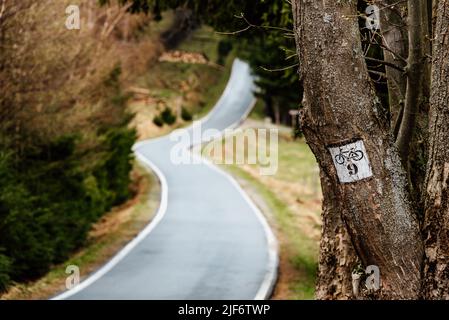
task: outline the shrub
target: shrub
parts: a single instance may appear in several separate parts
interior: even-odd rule
[[[10,272],[11,263],[10,259],[6,256],[0,253],[0,292],[2,292],[6,291],[10,278],[9,276]],[[0,252],[2,251],[1,249]]]
[[[0,235],[0,248],[5,248],[0,254],[0,290],[5,288],[9,280],[22,281],[36,278],[46,273],[49,269],[50,265],[64,261],[75,250],[84,244],[91,226],[99,217],[113,206],[126,200],[129,196],[130,172],[132,168],[132,156],[131,149],[136,137],[135,132],[125,127],[111,129],[99,138],[104,141],[101,145],[102,150],[90,150],[81,156],[77,150],[79,137],[73,136],[63,136],[48,144],[34,146],[16,162],[11,161],[16,158],[5,152],[0,152]],[[95,164],[89,165],[89,161]]]
[[[108,180],[108,184],[107,189],[113,192],[112,205],[118,204],[128,199],[130,195],[129,186],[131,182],[130,177],[130,172],[132,169],[132,163],[133,157],[130,151],[136,139],[136,133],[134,130],[130,130],[126,128],[122,128],[118,129],[112,130],[107,134],[106,142],[108,146],[108,158],[103,167],[107,174]]]
[[[181,111],[181,118],[185,121],[191,121],[193,118],[191,113],[187,109],[183,107]]]
[[[160,116],[163,122],[168,125],[173,125],[176,121],[176,116],[173,114],[171,109],[167,107],[161,112]]]
[[[232,42],[226,39],[227,40],[220,40],[220,42],[218,44],[218,49],[217,47],[218,54],[217,63],[220,64],[224,64],[226,58],[232,50],[233,48]]]
[[[160,116],[158,116],[160,115],[156,116],[153,118],[153,122],[156,126],[161,127],[165,124],[164,123]]]
[[[48,24],[49,20],[66,8],[64,1],[38,0],[21,0],[7,5],[1,20],[0,35],[2,43],[0,82],[5,89],[0,96],[0,110],[8,110],[0,123],[0,291],[5,290],[9,281],[31,280],[44,274],[52,264],[62,262],[85,242],[92,224],[113,206],[130,197],[129,185],[132,156],[131,147],[135,140],[135,131],[127,129],[130,117],[126,112],[126,105],[129,95],[122,90],[122,85],[146,69],[149,62],[155,60],[161,45],[142,32],[147,24],[148,17],[128,16],[127,40],[120,36],[125,30],[119,22],[107,38],[100,34],[97,27],[116,19],[115,13],[104,19],[105,9],[93,9],[95,28],[88,28],[76,33],[61,32],[59,24]],[[121,9],[116,5],[107,9],[118,13]],[[147,54],[141,56],[142,47]],[[49,37],[56,41],[48,42]]]

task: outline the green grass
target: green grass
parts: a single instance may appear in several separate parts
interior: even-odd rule
[[[287,257],[289,265],[295,270],[294,280],[289,283],[289,299],[313,299],[317,266],[319,244],[316,238],[305,233],[305,231],[298,227],[298,223],[307,223],[311,224],[305,230],[312,230],[319,234],[319,226],[315,225],[307,219],[298,219],[298,208],[293,209],[286,203],[282,188],[286,184],[300,185],[302,190],[287,196],[301,199],[302,203],[300,207],[317,217],[321,214],[319,204],[321,197],[321,192],[317,165],[314,157],[304,140],[294,141],[286,134],[279,136],[279,165],[277,173],[268,180],[264,179],[237,165],[221,166],[233,175],[245,181],[250,185],[250,189],[254,191],[263,199],[274,219],[275,226],[282,239],[280,242],[281,250]],[[257,165],[251,165],[250,168],[257,169]],[[273,179],[278,182],[278,185],[272,184]]]
[[[195,119],[203,116],[208,113],[220,97],[226,85],[229,78],[233,61],[235,57],[235,52],[231,52],[227,58],[224,66],[212,65],[190,64],[182,63],[162,62],[155,65],[146,76],[139,80],[140,85],[144,87],[149,88],[154,96],[162,100],[167,100],[174,97],[185,95],[182,88],[185,83],[192,87],[189,91],[194,93],[197,97],[191,101],[186,98],[183,106],[191,112]],[[210,62],[215,63],[218,55],[218,43],[223,36],[217,34],[209,26],[201,26],[190,35],[185,41],[181,43],[177,50],[199,53],[203,53],[209,58]]]
[[[317,251],[316,243],[305,235],[298,231],[293,222],[293,214],[285,204],[271,191],[269,186],[263,184],[252,176],[242,169],[235,166],[225,167],[234,175],[248,182],[264,200],[274,215],[279,231],[288,238],[287,248],[281,248],[281,250],[288,250],[291,252],[290,257],[290,261],[299,274],[299,278],[289,285],[294,294],[290,299],[313,299],[317,266]]]
[[[216,64],[218,56],[218,45],[219,41],[223,39],[224,36],[217,33],[210,27],[203,25],[198,29],[193,32],[186,41],[185,41],[179,46],[179,50],[185,51],[198,52],[204,53],[209,60],[210,61]]]
[[[265,107],[263,101],[260,99],[258,99],[253,109],[249,115],[249,119],[250,118],[257,120],[264,120],[266,116],[265,113]]]
[[[306,185],[310,190],[313,197],[320,192],[319,170],[316,161],[307,144],[302,140],[293,141],[282,139],[281,136],[279,143],[279,168],[276,177],[282,180],[294,182],[301,182],[301,184]]]
[[[215,105],[221,96],[228,82],[231,73],[232,63],[235,57],[234,55],[230,55],[227,59],[226,65],[224,70],[220,71],[221,74],[214,85],[210,86],[207,90],[207,93],[204,95],[203,106],[195,115],[197,119],[202,117],[206,115]]]

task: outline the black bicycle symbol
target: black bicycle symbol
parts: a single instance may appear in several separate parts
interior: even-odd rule
[[[347,160],[359,161],[364,158],[364,153],[360,150],[355,150],[354,146],[353,148],[350,148],[350,150],[344,151],[340,147],[340,153],[335,156],[336,161],[339,165],[343,165]]]

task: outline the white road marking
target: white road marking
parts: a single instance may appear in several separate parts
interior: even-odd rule
[[[77,286],[51,299],[52,300],[63,300],[68,298],[85,289],[103,276],[108,272],[116,265],[143,240],[155,229],[165,215],[167,210],[168,200],[168,188],[166,178],[157,166],[150,160],[137,151],[144,145],[167,137],[165,136],[150,140],[139,142],[133,146],[133,150],[136,155],[137,159],[149,167],[154,171],[161,183],[161,202],[157,212],[154,218],[144,230],[121,250],[105,265],[91,275]],[[199,157],[201,162],[228,179],[241,195],[255,214],[262,226],[266,237],[268,254],[268,264],[266,267],[266,274],[254,299],[259,300],[268,299],[273,291],[277,279],[278,263],[278,244],[276,238],[263,214],[244,191],[234,178],[205,159],[197,155],[192,156]],[[240,119],[226,128],[235,128],[239,126],[244,119],[248,116],[255,104],[256,100],[254,99]],[[214,109],[200,121],[204,123],[209,119],[214,111]],[[226,95],[230,86],[227,86],[222,96]]]
[[[168,198],[168,191],[167,182],[165,177],[156,165],[136,151],[136,156],[141,162],[150,167],[153,172],[157,175],[161,185],[161,201],[157,213],[150,223],[131,241],[122,249],[106,264],[83,281],[77,286],[51,299],[52,300],[63,300],[68,298],[88,287],[107,273],[116,265],[144,239],[151,233],[160,222],[164,216],[167,210]]]

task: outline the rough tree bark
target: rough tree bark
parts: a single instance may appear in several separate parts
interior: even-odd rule
[[[449,299],[449,150],[447,146],[449,139],[449,0],[439,0],[433,47],[432,80],[431,92],[429,132],[430,130],[429,157],[426,182],[427,188],[425,198],[425,220],[423,228],[423,236],[425,240],[425,262],[423,286],[423,297],[429,299]]]
[[[431,65],[432,45],[431,41],[432,35],[432,0],[423,0],[421,4],[422,16],[422,22],[423,44],[424,48],[423,49],[424,58],[423,65],[424,63],[423,86],[423,95],[424,99],[423,104],[427,105],[424,111],[428,112],[429,108],[428,107],[430,95],[431,71]]]
[[[335,1],[293,0],[293,9],[297,46],[305,92],[303,130],[308,143],[316,157],[320,167],[322,184],[328,186],[323,189],[326,202],[331,202],[333,210],[324,211],[323,221],[326,224],[339,219],[331,215],[341,215],[358,256],[364,265],[378,265],[381,275],[381,290],[377,293],[377,297],[388,298],[416,298],[419,292],[423,250],[417,221],[412,209],[406,185],[406,176],[401,164],[398,152],[394,145],[387,117],[375,94],[367,69],[362,50],[357,20],[356,0]],[[357,139],[363,141],[366,151],[365,155],[369,160],[373,176],[350,183],[341,183],[337,175],[337,169],[328,147],[348,143]],[[330,230],[339,226],[326,225],[323,230]]]
[[[354,268],[359,262],[344,223],[339,213],[339,209],[336,205],[338,202],[337,196],[333,189],[333,185],[326,175],[321,172],[321,182],[323,194],[326,195],[323,202],[323,211],[322,216],[323,220],[320,247],[319,265],[317,279],[315,295],[317,299],[324,300],[334,300],[353,299],[352,282],[352,272]]]
[[[422,201],[422,194],[425,189],[426,165],[428,157],[428,149],[427,143],[429,139],[428,134],[430,89],[431,81],[431,47],[432,29],[430,29],[432,12],[430,9],[432,0],[420,0],[421,17],[422,41],[422,52],[423,56],[421,61],[422,75],[420,94],[417,104],[416,119],[414,126],[413,135],[410,139],[409,164],[409,173],[410,187],[412,195],[418,209],[420,222],[423,220],[424,204]]]

